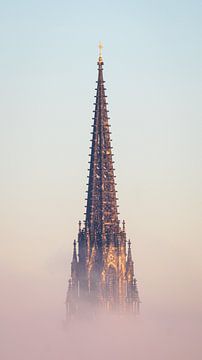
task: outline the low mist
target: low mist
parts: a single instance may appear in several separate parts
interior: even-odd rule
[[[1,339],[0,360],[55,360],[78,359],[87,360],[95,359],[99,360],[108,359],[168,360],[196,360],[201,359],[201,318],[196,314],[177,311],[166,306],[160,309],[147,307],[147,299],[143,302],[140,316],[121,317],[117,315],[98,314],[96,318],[77,320],[65,323],[65,308],[63,295],[56,286],[56,280],[53,275],[53,287],[47,279],[39,284],[37,278],[28,280],[22,278],[15,278],[9,273],[10,284],[5,282],[6,278],[3,273],[0,278],[4,281],[1,299]]]

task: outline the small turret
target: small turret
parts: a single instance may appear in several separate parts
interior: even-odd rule
[[[139,296],[137,285],[137,281],[135,278],[133,281],[133,287],[132,285],[133,291],[133,310],[137,315],[139,312],[140,304],[141,302]]]
[[[123,231],[125,234],[125,221],[124,219],[122,223],[123,227]]]
[[[73,245],[73,256],[72,263],[77,263],[77,257],[76,244],[76,240],[74,240]]]
[[[71,293],[72,286],[72,282],[71,279],[69,279],[68,284],[68,293]]]
[[[79,221],[79,234],[81,231],[81,221]]]
[[[74,240],[73,245],[73,256],[71,266],[71,273],[72,287],[72,291],[74,292],[75,296],[78,290],[78,266],[77,255],[76,244],[76,240]]]
[[[128,245],[128,250],[126,266],[126,270],[127,286],[127,297],[128,307],[131,311],[136,312],[136,307],[135,292],[135,288],[134,283],[136,286],[136,281],[134,278],[134,263],[132,259],[131,244],[131,242],[129,238]]]
[[[127,256],[126,269],[128,281],[131,281],[133,279],[134,275],[134,264],[132,258],[131,246],[131,242],[129,238],[128,245],[128,252]]]

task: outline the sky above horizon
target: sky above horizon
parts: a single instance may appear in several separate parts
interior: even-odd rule
[[[120,211],[120,220],[125,219],[127,235],[131,239],[140,294],[143,309],[154,309],[188,313],[201,316],[202,289],[201,240],[201,85],[201,23],[202,17],[200,1],[133,1],[76,1],[8,1],[0,1],[0,162],[1,166],[0,187],[1,274],[4,310],[9,312],[13,297],[18,289],[20,299],[25,288],[29,299],[36,296],[37,303],[51,299],[62,316],[64,310],[63,303],[69,274],[73,240],[77,235],[79,219],[83,220],[93,106],[97,76],[98,42],[103,41],[104,75],[106,83],[112,134]]]

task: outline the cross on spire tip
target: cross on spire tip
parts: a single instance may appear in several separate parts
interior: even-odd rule
[[[99,47],[98,45],[99,49],[99,57],[98,62],[101,63],[103,62],[102,53],[103,45],[101,41],[99,43]]]

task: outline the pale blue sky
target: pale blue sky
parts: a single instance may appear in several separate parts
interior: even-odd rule
[[[183,297],[187,290],[187,281],[193,286],[196,273],[202,275],[199,256],[202,250],[199,221],[200,217],[201,151],[201,34],[202,9],[199,1],[76,1],[8,1],[0,1],[0,166],[1,171],[0,184],[1,237],[3,245],[3,262],[12,268],[33,272],[44,267],[44,263],[55,262],[59,268],[57,281],[63,276],[60,287],[64,286],[64,278],[70,269],[59,265],[70,259],[73,238],[76,236],[78,219],[83,218],[86,183],[88,154],[97,71],[98,41],[102,40],[104,44],[103,56],[105,64],[104,71],[111,119],[121,218],[126,220],[128,236],[136,243],[137,274],[143,296],[154,302],[163,300],[166,290],[156,294],[156,288],[160,289],[167,280],[169,295],[171,282],[175,289],[184,288],[178,297]],[[151,268],[154,275],[151,287]],[[196,299],[191,297],[192,305]]]

